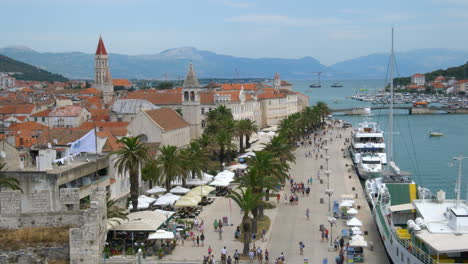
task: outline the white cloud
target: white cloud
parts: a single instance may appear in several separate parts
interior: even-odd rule
[[[335,18],[321,18],[315,19],[296,17],[292,17],[283,15],[269,14],[247,14],[226,18],[225,20],[226,22],[241,23],[250,23],[269,24],[273,24],[293,26],[310,26],[333,25],[345,24],[350,23],[346,20]]]

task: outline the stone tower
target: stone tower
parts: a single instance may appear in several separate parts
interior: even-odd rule
[[[95,56],[95,80],[94,87],[99,90],[102,91],[103,95],[104,103],[109,104],[113,99],[114,93],[112,79],[110,72],[108,61],[108,56],[103,42],[102,37],[100,37],[97,48]]]
[[[201,87],[195,73],[194,69],[193,64],[190,64],[187,74],[182,87],[182,113],[183,117],[190,125],[191,134],[191,138],[195,139],[201,136],[201,126],[202,118],[201,113],[200,98],[200,94],[199,94]]]
[[[280,77],[278,73],[279,72],[277,72],[274,77],[274,83],[273,85],[274,89],[278,89],[277,90],[281,89],[281,82]]]

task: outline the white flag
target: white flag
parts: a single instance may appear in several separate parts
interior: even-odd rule
[[[76,141],[68,144],[71,145],[70,152],[70,154],[80,153],[83,152],[87,152],[96,153],[96,137],[95,130],[93,129],[90,131],[85,135]]]

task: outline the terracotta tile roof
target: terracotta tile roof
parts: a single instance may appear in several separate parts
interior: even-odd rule
[[[423,77],[426,75],[418,73],[411,76],[412,77]]]
[[[224,90],[241,90],[242,85],[244,86],[244,90],[257,90],[260,88],[260,84],[258,83],[247,83],[243,84],[239,83],[232,83],[230,84],[221,84],[221,88]]]
[[[270,91],[270,89],[263,89],[264,93],[258,95],[258,99],[271,99],[280,98],[284,98],[287,96],[283,93],[280,93],[276,91]],[[276,89],[271,89],[274,90]]]
[[[27,92],[30,93],[35,91],[31,89],[27,87],[28,88],[24,88],[19,91],[23,92]]]
[[[415,84],[410,84],[408,87],[408,89],[425,89],[425,87],[423,86],[419,86]]]
[[[114,86],[132,86],[132,83],[127,79],[113,79],[112,81]]]
[[[94,128],[95,126],[98,128],[113,128],[111,129],[118,128],[125,128],[128,126],[129,122],[85,122],[78,127],[75,128],[79,130],[82,129],[89,130]]]
[[[84,109],[83,107],[79,106],[63,106],[61,107],[56,107],[50,112],[49,116],[53,117],[56,116],[61,116],[65,117],[66,116],[71,117],[75,117],[79,115]]]
[[[282,80],[281,83],[282,86],[291,86],[292,84],[286,81]]]
[[[30,116],[33,117],[44,117],[49,116],[49,115],[52,110],[53,109],[47,109],[36,113]]]
[[[109,121],[110,117],[109,115],[110,111],[110,109],[89,109],[89,111],[91,114],[91,119],[94,121]]]
[[[78,90],[80,94],[101,94],[101,91],[95,88],[88,88],[84,89]]]
[[[105,130],[97,132],[97,136],[101,138],[107,138],[107,139],[103,147],[102,152],[111,152],[119,150],[123,144],[117,142],[118,139],[114,136],[113,136],[111,132],[107,130]]]
[[[45,130],[38,138],[37,143],[40,144],[46,144],[50,142],[51,143],[55,145],[67,145],[67,144],[75,141],[83,136],[91,130],[64,129],[48,129],[50,130]]]
[[[156,105],[173,104],[181,104],[182,102],[182,94],[179,92],[171,92],[149,93],[136,93],[132,92],[127,95],[126,99],[143,99],[147,100]]]
[[[21,121],[27,120],[25,119],[28,117],[25,116],[16,116],[15,118]]]
[[[447,79],[443,76],[442,75],[438,76],[435,80],[437,81],[441,81]]]
[[[96,55],[107,55],[107,54],[104,43],[103,42],[102,37],[100,37],[98,44],[97,50],[96,51]]]
[[[27,121],[29,122],[19,123],[14,123],[10,125],[9,130],[46,130],[50,128],[46,126],[32,121]]]
[[[1,107],[0,108],[0,114],[30,114],[34,111],[35,107],[35,105],[31,104],[20,104],[16,105],[5,105]]]
[[[159,108],[161,109],[157,109],[145,111],[146,114],[162,128],[165,132],[186,127],[190,126],[189,125],[177,112],[169,108]]]

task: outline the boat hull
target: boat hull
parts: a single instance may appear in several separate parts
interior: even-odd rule
[[[364,180],[376,178],[381,176],[381,172],[371,172],[366,170],[362,168],[357,165],[356,167],[356,171],[360,179]]]

